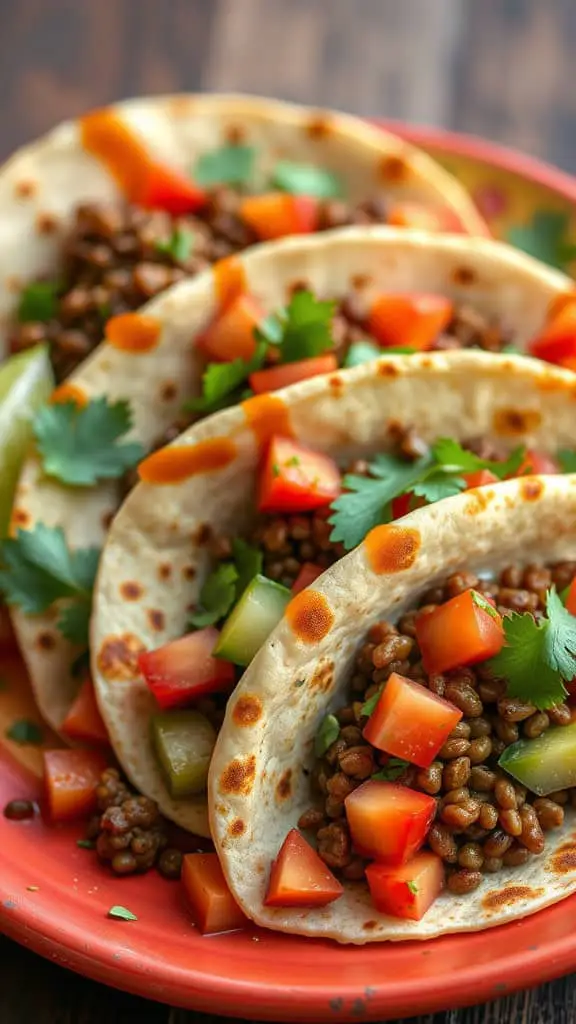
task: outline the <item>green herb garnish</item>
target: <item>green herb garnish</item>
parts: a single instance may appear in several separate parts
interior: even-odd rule
[[[93,850],[96,848],[96,844],[93,840],[85,839],[78,839],[76,845],[80,848],[89,850]]]
[[[385,765],[376,773],[372,775],[372,779],[392,782],[396,781],[404,775],[406,771],[410,766],[409,762],[400,758],[394,757],[390,757]]]
[[[39,321],[46,322],[55,317],[58,309],[58,292],[61,286],[56,282],[32,282],[25,287],[21,293],[17,313],[18,321],[23,322]]]
[[[537,210],[530,223],[513,227],[509,230],[507,239],[512,245],[549,264],[562,270],[566,269],[567,265],[576,258],[576,244],[569,239],[569,233],[571,218],[567,212],[546,210]]]
[[[269,315],[260,323],[255,332],[257,338],[269,345],[279,346],[282,363],[298,361],[319,355],[333,347],[332,328],[332,320],[336,306],[333,300],[320,301],[309,291],[301,290],[294,293],[287,307]]]
[[[110,918],[128,921],[137,921],[138,919],[135,914],[125,907],[119,905],[115,905],[108,910],[107,915]]]
[[[228,144],[200,155],[196,163],[193,174],[194,179],[200,186],[212,186],[225,184],[239,186],[248,185],[253,173],[256,151],[253,146]]]
[[[21,745],[38,745],[42,743],[43,739],[43,733],[41,727],[34,722],[26,719],[21,719],[16,721],[6,730],[5,734],[7,738]]]
[[[185,263],[189,258],[193,249],[194,241],[194,233],[185,227],[176,227],[173,231],[169,239],[165,240],[160,239],[155,243],[155,247],[159,252],[164,254],[171,258],[174,262]]]
[[[338,198],[344,194],[341,181],[337,175],[325,169],[313,165],[298,163],[286,160],[280,160],[276,165],[272,173],[272,184],[280,190],[297,195],[307,195],[322,199]]]
[[[408,880],[406,884],[410,892],[414,895],[416,895],[419,891],[417,884],[412,880]]]
[[[337,718],[331,714],[327,714],[324,718],[316,734],[314,745],[315,756],[318,758],[322,757],[339,736],[340,732],[340,725]]]
[[[184,410],[206,414],[217,411],[244,398],[237,394],[238,390],[247,380],[249,375],[263,366],[266,353],[266,345],[260,342],[257,346],[253,357],[249,360],[237,359],[230,362],[214,363],[208,365],[202,377],[202,396],[186,403]]]

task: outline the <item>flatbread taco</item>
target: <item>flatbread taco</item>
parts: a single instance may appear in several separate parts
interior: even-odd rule
[[[248,916],[264,927],[351,943],[428,938],[451,932],[479,930],[521,918],[563,898],[576,890],[576,864],[573,839],[576,772],[576,730],[570,698],[576,667],[576,476],[523,477],[475,489],[416,510],[397,523],[375,526],[358,547],[290,601],[280,624],[253,660],[230,700],[210,766],[209,799],[212,834],[232,894]]]

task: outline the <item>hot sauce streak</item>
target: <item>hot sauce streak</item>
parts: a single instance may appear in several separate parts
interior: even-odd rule
[[[259,446],[265,446],[273,435],[288,437],[292,437],[294,432],[290,420],[290,416],[288,408],[283,400],[272,395],[258,395],[243,402],[242,407],[248,424],[253,431]]]
[[[227,438],[217,438],[186,446],[168,447],[152,454],[141,463],[138,471],[141,480],[150,484],[167,485],[179,483],[197,474],[223,469],[233,461],[237,453],[237,448],[233,441]]]
[[[106,325],[106,339],[109,344],[122,351],[134,354],[146,353],[154,349],[158,343],[161,332],[161,323],[154,318],[140,313],[125,313],[111,318]]]

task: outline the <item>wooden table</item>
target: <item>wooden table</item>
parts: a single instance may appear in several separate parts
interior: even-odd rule
[[[0,157],[65,117],[126,95],[185,90],[243,90],[342,108],[363,115],[380,115],[445,126],[490,137],[576,171],[576,95],[573,86],[576,9],[572,0],[357,0],[98,0],[0,0]],[[0,1021],[5,1024],[121,1024],[144,1017],[151,1024],[206,1024],[208,1019],[122,995],[68,973],[4,940],[0,940]],[[576,1020],[576,984],[570,979],[488,1005],[419,1019],[419,1024],[567,1024]]]

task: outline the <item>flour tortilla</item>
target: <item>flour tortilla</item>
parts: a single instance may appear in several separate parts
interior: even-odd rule
[[[162,812],[189,830],[208,834],[204,799],[172,801],[164,785],[150,743],[149,718],[158,709],[136,667],[134,654],[143,649],[152,649],[187,632],[190,606],[196,603],[210,564],[205,538],[207,525],[218,535],[236,536],[253,521],[260,446],[241,406],[220,413],[187,430],[171,447],[189,449],[220,437],[235,444],[235,458],[226,467],[168,485],[141,482],[129,496],[112,525],[102,557],[96,589],[91,640],[93,678],[100,707],[118,759],[138,789],[159,802]],[[570,373],[524,357],[488,357],[478,352],[464,351],[450,355],[442,353],[389,357],[325,378],[315,378],[275,394],[297,440],[335,457],[343,464],[390,447],[389,424],[411,425],[429,442],[443,435],[463,440],[486,434],[511,449],[523,442],[547,453],[576,446],[575,379]]]
[[[294,283],[305,281],[318,295],[340,297],[359,285],[368,292],[416,290],[446,294],[506,323],[514,331],[516,344],[522,347],[545,321],[550,304],[572,287],[569,278],[504,245],[485,239],[428,235],[391,228],[351,229],[329,234],[290,239],[250,250],[236,259],[245,276],[246,286],[268,311],[284,304]],[[178,417],[184,400],[200,392],[201,364],[192,341],[218,309],[214,270],[209,270],[191,281],[183,281],[146,305],[143,312],[159,321],[159,340],[156,347],[144,353],[127,353],[105,341],[69,379],[88,399],[105,394],[111,400],[128,399],[134,415],[132,436],[148,450]],[[72,548],[103,544],[111,517],[121,501],[115,481],[85,490],[63,487],[43,476],[38,461],[31,457],[24,466],[15,500],[13,523],[61,525]],[[78,682],[69,672],[76,653],[55,628],[55,613],[28,617],[15,607],[11,614],[43,716],[58,730],[77,691]],[[373,369],[363,369],[343,380],[367,382],[338,402],[324,384],[296,385],[290,401],[309,408],[306,395],[326,392],[327,422],[314,415],[310,431],[302,421],[303,436],[313,443],[330,444],[335,451],[346,436],[345,409],[353,416],[356,441],[378,444],[369,434],[378,427],[369,408],[383,397]],[[424,417],[435,403],[424,372],[418,399]],[[444,411],[447,421],[438,420],[441,430],[458,436],[459,426]],[[406,405],[404,392],[395,414],[401,416],[416,405],[416,391]],[[226,412],[218,430],[226,431],[243,413]],[[528,376],[554,373],[531,363],[523,371]],[[496,373],[503,389],[507,385],[506,360]],[[477,354],[469,367],[484,367],[486,356]],[[458,373],[447,387],[457,395],[460,384]],[[411,374],[428,365],[428,356],[414,364]],[[517,391],[510,399],[518,402],[523,396]],[[172,514],[178,518],[178,497]]]
[[[327,110],[313,109],[258,97],[238,95],[180,95],[131,99],[108,108],[144,147],[151,157],[169,167],[190,173],[199,155],[233,140],[257,147],[256,168],[264,180],[279,159],[316,164],[337,173],[343,182],[346,196],[355,202],[381,194],[449,208],[466,232],[487,235],[487,227],[464,188],[433,159],[405,141],[349,115]],[[18,151],[0,171],[0,362],[7,353],[7,327],[13,316],[22,286],[42,275],[52,275],[59,270],[61,243],[78,204],[89,201],[116,201],[124,195],[106,163],[85,149],[82,132],[92,115],[81,118],[61,124],[45,136]]]
[[[231,699],[212,760],[209,781],[209,802],[212,833],[229,886],[246,914],[259,924],[272,929],[352,943],[430,938],[451,932],[476,931],[523,917],[576,892],[576,845],[574,839],[574,810],[568,809],[564,826],[548,834],[545,853],[523,866],[484,876],[480,887],[463,898],[444,893],[418,923],[378,914],[365,886],[346,884],[343,897],[325,908],[308,910],[266,908],[263,903],[271,863],[287,834],[313,800],[308,770],[314,765],[313,740],[324,714],[345,704],[354,658],[371,625],[384,617],[394,622],[414,605],[421,594],[454,572],[499,570],[508,564],[571,559],[576,558],[576,476],[527,477],[472,491],[416,511],[396,525],[377,528],[377,551],[402,550],[403,566],[397,557],[383,574],[374,573],[364,543],[330,569],[312,587],[323,596],[334,619],[325,637],[312,646],[297,639],[285,618],[253,660]]]

